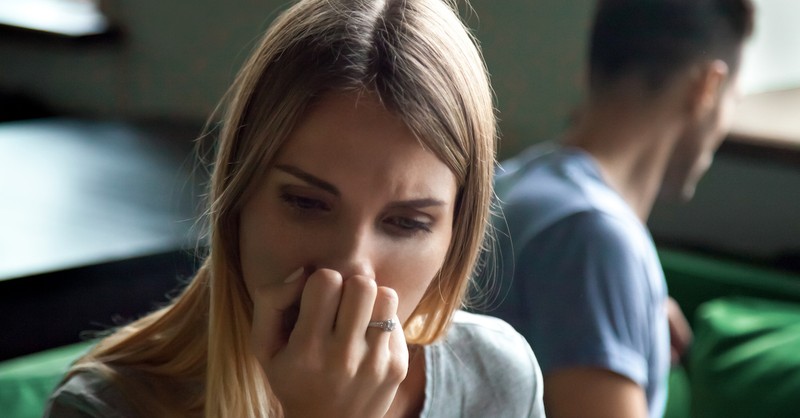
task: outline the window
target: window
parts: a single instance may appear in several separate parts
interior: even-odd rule
[[[729,141],[744,145],[748,153],[754,151],[752,146],[776,150],[780,153],[791,151],[791,160],[796,162],[800,155],[800,126],[797,122],[797,116],[800,112],[800,0],[754,0],[756,11],[755,32],[745,48],[741,70],[740,83],[744,96],[736,111]]]
[[[85,37],[106,33],[109,29],[109,23],[104,14],[100,11],[96,1],[90,0],[0,0],[0,24],[8,27],[48,33],[69,37]]]
[[[746,46],[741,71],[741,86],[744,94],[753,94],[800,87],[800,1],[794,0],[756,0],[756,17],[755,30],[752,37]]]

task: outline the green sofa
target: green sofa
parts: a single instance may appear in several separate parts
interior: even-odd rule
[[[11,418],[41,418],[43,413],[46,400],[72,362],[81,355],[86,352],[93,342],[87,341],[8,360],[0,363],[0,416]]]
[[[659,252],[671,295],[678,301],[693,326],[695,337],[686,366],[673,369],[670,378],[670,392],[665,418],[699,418],[792,417],[800,416],[800,311],[800,274],[794,274],[726,259],[703,256],[689,252],[660,248]]]
[[[785,417],[800,416],[800,296],[800,274],[790,274],[739,262],[660,247],[659,253],[671,293],[681,305],[695,330],[695,341],[686,367],[675,368],[670,375],[670,395],[665,416],[669,418],[704,418]],[[9,418],[41,417],[47,397],[72,361],[88,349],[92,342],[83,342],[10,360],[0,363],[0,415]]]

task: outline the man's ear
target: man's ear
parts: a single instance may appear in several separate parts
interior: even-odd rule
[[[724,89],[729,76],[729,69],[727,64],[723,60],[716,59],[701,66],[694,72],[688,97],[691,114],[696,117],[701,116],[714,109]]]

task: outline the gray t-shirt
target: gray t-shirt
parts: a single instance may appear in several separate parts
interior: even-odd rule
[[[502,277],[499,307],[491,313],[506,320],[530,341],[545,374],[556,370],[579,366],[595,366],[610,370],[627,377],[640,385],[646,393],[651,418],[661,417],[665,408],[669,362],[669,335],[665,304],[667,296],[666,284],[652,238],[646,228],[624,200],[604,181],[594,160],[583,150],[544,143],[530,148],[513,159],[504,162],[496,178],[496,189],[505,217],[497,220],[500,259],[489,263],[498,265]]]
[[[537,362],[526,340],[506,323],[495,318],[458,311],[455,315],[452,325],[444,339],[425,348],[426,383],[424,404],[421,418],[506,417],[513,418],[522,417],[545,418],[542,397],[542,376]],[[45,417],[71,418],[100,417],[130,418],[138,416],[134,409],[108,381],[95,374],[82,373],[74,376],[58,388],[50,398]]]

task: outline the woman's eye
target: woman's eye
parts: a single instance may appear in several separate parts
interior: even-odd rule
[[[432,225],[431,222],[421,221],[413,218],[399,216],[387,218],[384,222],[396,230],[407,235],[412,235],[421,232],[430,233]]]
[[[280,198],[291,207],[303,211],[327,211],[331,208],[324,201],[317,199],[302,196],[288,193],[283,193]]]

